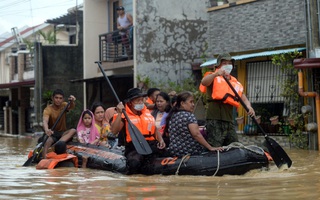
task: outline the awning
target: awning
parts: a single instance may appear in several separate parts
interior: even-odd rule
[[[8,83],[0,84],[0,89],[9,88],[16,88],[24,86],[29,87],[33,87],[35,84],[35,80],[31,80],[27,81],[17,82]]]
[[[102,75],[101,77],[97,77],[82,79],[78,79],[70,80],[71,83],[82,82],[90,82],[105,81],[105,79]],[[120,74],[118,75],[112,75],[107,77],[110,79],[119,78],[123,78],[132,77],[132,75],[128,74]]]
[[[274,55],[286,53],[297,51],[302,51],[307,49],[305,48],[293,48],[291,49],[275,50],[271,51],[267,51],[256,53],[246,54],[242,55],[232,56],[232,58],[236,60],[240,60],[257,57],[261,57]],[[212,59],[200,65],[200,67],[205,67],[209,66],[214,65],[217,63],[217,59]]]
[[[301,58],[299,59],[294,59],[293,63],[295,68],[298,69],[302,69],[306,68],[304,69],[316,68],[320,68],[320,58]]]

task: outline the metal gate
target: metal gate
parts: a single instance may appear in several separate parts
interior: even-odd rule
[[[284,114],[284,97],[281,96],[281,82],[287,78],[282,72],[279,66],[272,64],[272,61],[264,61],[262,62],[257,62],[247,63],[247,89],[246,93],[248,98],[252,105],[255,110],[256,114],[261,116],[262,126],[267,132],[271,133],[275,133],[279,131],[277,126],[277,130],[268,130],[270,125],[270,121],[269,119],[273,116],[277,116],[281,119]],[[281,134],[280,132],[276,134]]]

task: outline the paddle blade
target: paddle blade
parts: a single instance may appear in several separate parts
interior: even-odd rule
[[[291,159],[289,157],[279,144],[274,140],[268,137],[265,132],[259,124],[254,116],[251,116],[251,117],[254,122],[262,132],[265,136],[266,141],[265,139],[264,145],[268,148],[269,152],[277,166],[279,169],[282,165],[287,164],[288,166],[289,169],[292,163]],[[242,99],[230,82],[227,78],[223,76],[223,77],[236,96],[239,100],[241,104],[248,113],[249,110],[247,106]]]
[[[137,152],[142,155],[148,155],[152,153],[152,150],[149,144],[141,133],[139,129],[129,120],[128,119],[129,124],[128,128],[129,130],[130,136],[132,140],[132,142]]]
[[[39,162],[40,158],[43,148],[43,144],[42,142],[38,144],[34,150],[32,156],[29,158],[28,159],[22,166],[26,167],[32,165],[32,163],[36,163]]]
[[[22,166],[26,167],[31,165],[34,159],[35,155],[34,153],[29,159],[28,157],[28,159]]]
[[[271,138],[270,138],[267,136],[265,136],[265,142],[263,143],[267,148],[270,154],[278,168],[282,167],[281,166],[286,164],[288,167],[289,168],[291,167],[292,163],[291,159],[289,157],[285,151],[283,149],[276,141]]]
[[[32,164],[38,162],[36,161],[40,159],[39,158],[40,152],[34,152],[36,153],[32,153],[34,154],[29,158],[28,159],[22,166],[27,167],[27,166],[31,166]]]

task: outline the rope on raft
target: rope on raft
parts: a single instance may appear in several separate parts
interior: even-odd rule
[[[231,149],[232,148],[242,148],[255,153],[260,155],[264,155],[264,150],[262,148],[255,145],[252,145],[246,146],[239,142],[234,142],[232,143],[227,146],[223,146],[223,148],[227,151]]]
[[[264,151],[262,148],[255,145],[252,145],[246,146],[241,143],[237,142],[233,142],[227,146],[223,146],[223,147],[225,151],[229,151],[232,148],[242,148],[260,155],[264,155]],[[179,171],[181,167],[182,163],[185,163],[190,158],[190,154],[185,154],[187,155],[183,156],[180,162],[176,172],[175,171],[175,175],[179,175]],[[220,153],[221,152],[217,151],[217,168],[213,176],[216,176],[220,168]]]
[[[175,171],[175,175],[179,175],[179,170],[183,162],[184,164],[185,160],[186,162],[188,158],[189,159],[191,154],[186,154],[188,155],[183,156],[180,162],[176,172]]]
[[[214,175],[215,177],[218,172],[220,167],[220,154],[218,150],[217,151],[217,168],[214,174],[213,173],[213,177]]]
[[[227,151],[231,149],[232,148],[242,148],[255,153],[260,155],[264,155],[264,150],[262,148],[255,145],[252,145],[246,146],[239,142],[234,142],[232,143],[227,146],[223,146],[224,150]],[[217,151],[217,168],[214,174],[213,173],[213,177],[214,175],[215,177],[218,172],[220,167],[220,153],[221,152]]]

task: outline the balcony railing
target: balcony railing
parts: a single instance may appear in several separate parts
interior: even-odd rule
[[[99,35],[99,48],[100,60],[106,62],[119,62],[127,60],[132,60],[133,58],[133,27],[130,27],[124,31],[115,31]]]

